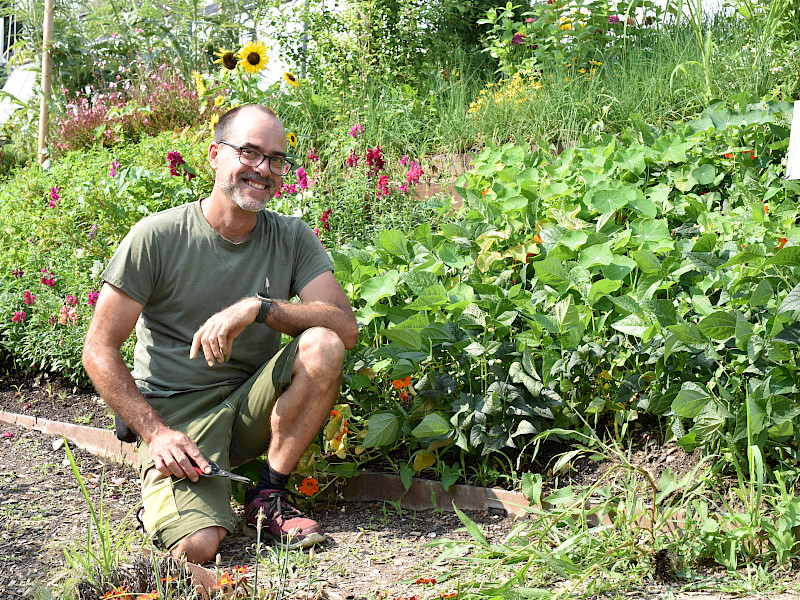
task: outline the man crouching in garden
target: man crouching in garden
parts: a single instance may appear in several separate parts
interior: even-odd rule
[[[258,483],[246,492],[246,528],[254,528],[260,508],[264,513],[263,532],[290,548],[307,547],[325,539],[320,527],[288,501],[286,486],[292,470],[324,424],[338,396],[345,349],[354,347],[358,333],[350,302],[333,275],[331,261],[310,228],[300,220],[263,209],[280,188],[287,161],[285,128],[272,110],[258,104],[236,107],[220,118],[207,156],[216,181],[209,197],[147,217],[135,225],[117,249],[103,275],[104,282],[85,341],[83,363],[100,395],[139,437],[138,450],[146,530],[160,546],[199,564],[213,559],[223,538],[237,525],[230,504],[231,485],[226,477],[199,477],[193,465],[210,474],[209,458],[224,470],[268,452]],[[136,326],[134,372],[130,373],[119,350]],[[290,343],[280,349],[281,333],[294,337]],[[297,294],[301,302],[286,302]]]

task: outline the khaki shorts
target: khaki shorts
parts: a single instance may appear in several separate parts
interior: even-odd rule
[[[214,461],[224,470],[266,453],[270,439],[269,420],[274,403],[291,381],[292,366],[300,336],[297,336],[249,379],[239,386],[228,385],[200,391],[184,393],[165,398],[150,398],[149,402],[173,429],[181,431],[196,442],[205,457]],[[237,523],[231,505],[231,481],[223,477],[201,477],[197,483],[161,474],[148,457],[148,446],[140,440],[137,446],[144,509],[143,520],[145,529],[157,545],[169,550],[186,536],[206,527],[220,526],[232,533]]]

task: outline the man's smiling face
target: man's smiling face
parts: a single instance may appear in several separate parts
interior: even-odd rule
[[[216,186],[237,205],[244,210],[252,212],[261,211],[282,186],[282,175],[272,173],[266,159],[257,167],[246,166],[239,161],[238,150],[227,145],[215,142],[212,146],[210,155],[212,168],[216,170]],[[280,120],[256,109],[245,109],[238,114],[232,128],[233,134],[225,141],[240,147],[251,148],[269,156],[286,157],[286,137],[285,130]]]

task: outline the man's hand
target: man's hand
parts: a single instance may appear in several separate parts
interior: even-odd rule
[[[200,478],[195,469],[195,464],[205,473],[211,473],[211,466],[202,454],[195,442],[181,432],[165,428],[152,438],[148,447],[148,453],[156,469],[166,475],[173,475],[179,478],[188,478],[195,483]]]
[[[215,366],[215,361],[223,363],[230,359],[233,341],[244,329],[248,325],[254,322],[257,315],[260,303],[256,297],[248,297],[213,315],[202,325],[194,335],[190,353],[190,359],[195,359],[201,347],[204,355],[209,366]]]

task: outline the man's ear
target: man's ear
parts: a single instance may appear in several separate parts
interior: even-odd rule
[[[217,161],[219,146],[217,143],[212,141],[208,149],[208,160],[210,165],[212,169],[216,171],[218,164],[218,159]]]

